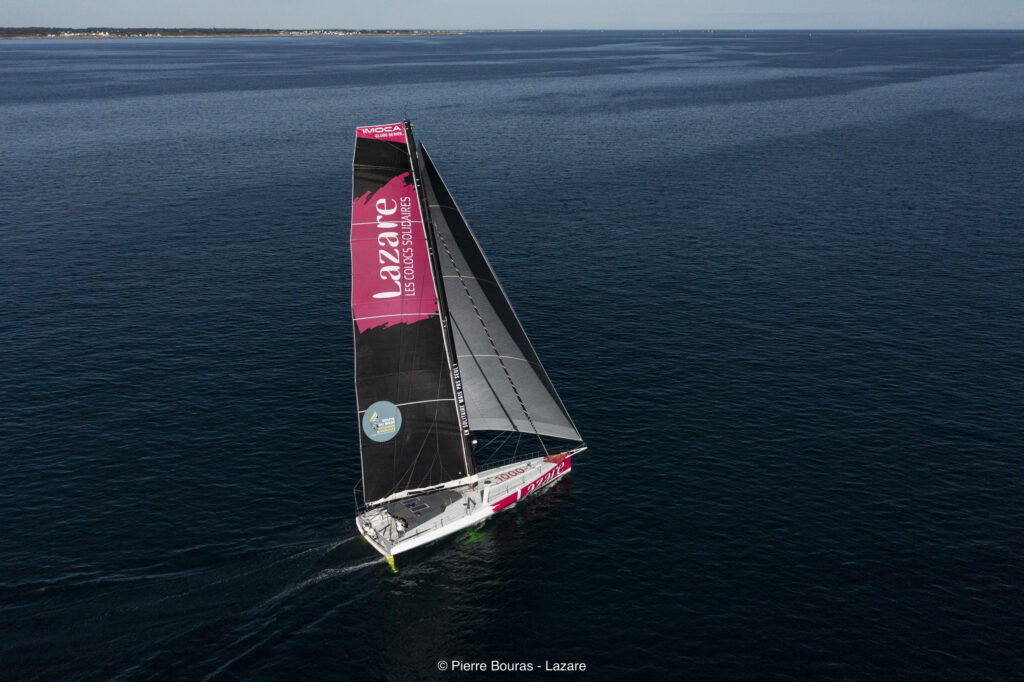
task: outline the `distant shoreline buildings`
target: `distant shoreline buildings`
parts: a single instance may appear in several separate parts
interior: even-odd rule
[[[0,28],[0,39],[105,39],[150,38],[215,37],[276,37],[349,36],[417,35],[462,35],[465,31],[420,30],[313,29],[237,29],[121,28],[99,27],[77,28],[27,27],[25,28]]]

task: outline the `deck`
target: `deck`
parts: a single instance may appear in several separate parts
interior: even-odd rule
[[[545,461],[542,456],[531,460],[506,463],[479,473],[479,482],[472,485],[432,492],[424,495],[406,498],[364,511],[356,519],[360,531],[375,548],[387,557],[425,544],[483,521],[494,513],[492,506],[551,473],[557,465]],[[404,532],[399,532],[396,519],[402,519],[406,525]]]

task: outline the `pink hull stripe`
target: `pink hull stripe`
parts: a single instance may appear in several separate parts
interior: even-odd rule
[[[566,457],[563,461],[539,478],[531,483],[523,487],[518,491],[509,495],[497,502],[491,504],[493,512],[498,512],[526,496],[570,470],[572,465],[571,461],[571,457]]]
[[[498,502],[492,504],[492,508],[493,512],[497,512],[501,510],[515,502],[518,498],[518,491],[504,498]]]

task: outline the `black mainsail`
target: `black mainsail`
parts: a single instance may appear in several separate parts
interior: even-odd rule
[[[354,162],[351,242],[352,264],[352,303],[356,388],[359,419],[364,501],[370,505],[437,487],[448,487],[473,482],[475,471],[468,434],[459,411],[449,338],[441,322],[434,260],[424,222],[411,151],[412,133],[407,123],[358,128]]]

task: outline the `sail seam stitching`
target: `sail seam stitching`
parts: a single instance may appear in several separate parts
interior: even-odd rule
[[[447,401],[455,402],[455,398],[442,398],[438,399],[434,399],[415,401],[393,404],[397,407],[419,404],[429,403],[444,402],[449,402]],[[366,412],[366,410],[360,410],[357,414],[362,414]]]
[[[508,356],[485,354],[477,354],[469,353],[471,354],[458,355],[457,357],[461,358],[474,357],[481,357],[504,358],[519,361],[526,362],[532,365],[531,361],[521,357],[512,356]]]
[[[423,316],[430,317],[439,315],[439,313],[410,312],[408,313],[402,313],[360,317],[353,317],[352,319],[357,321],[371,319],[375,319],[387,317],[417,316]]]

